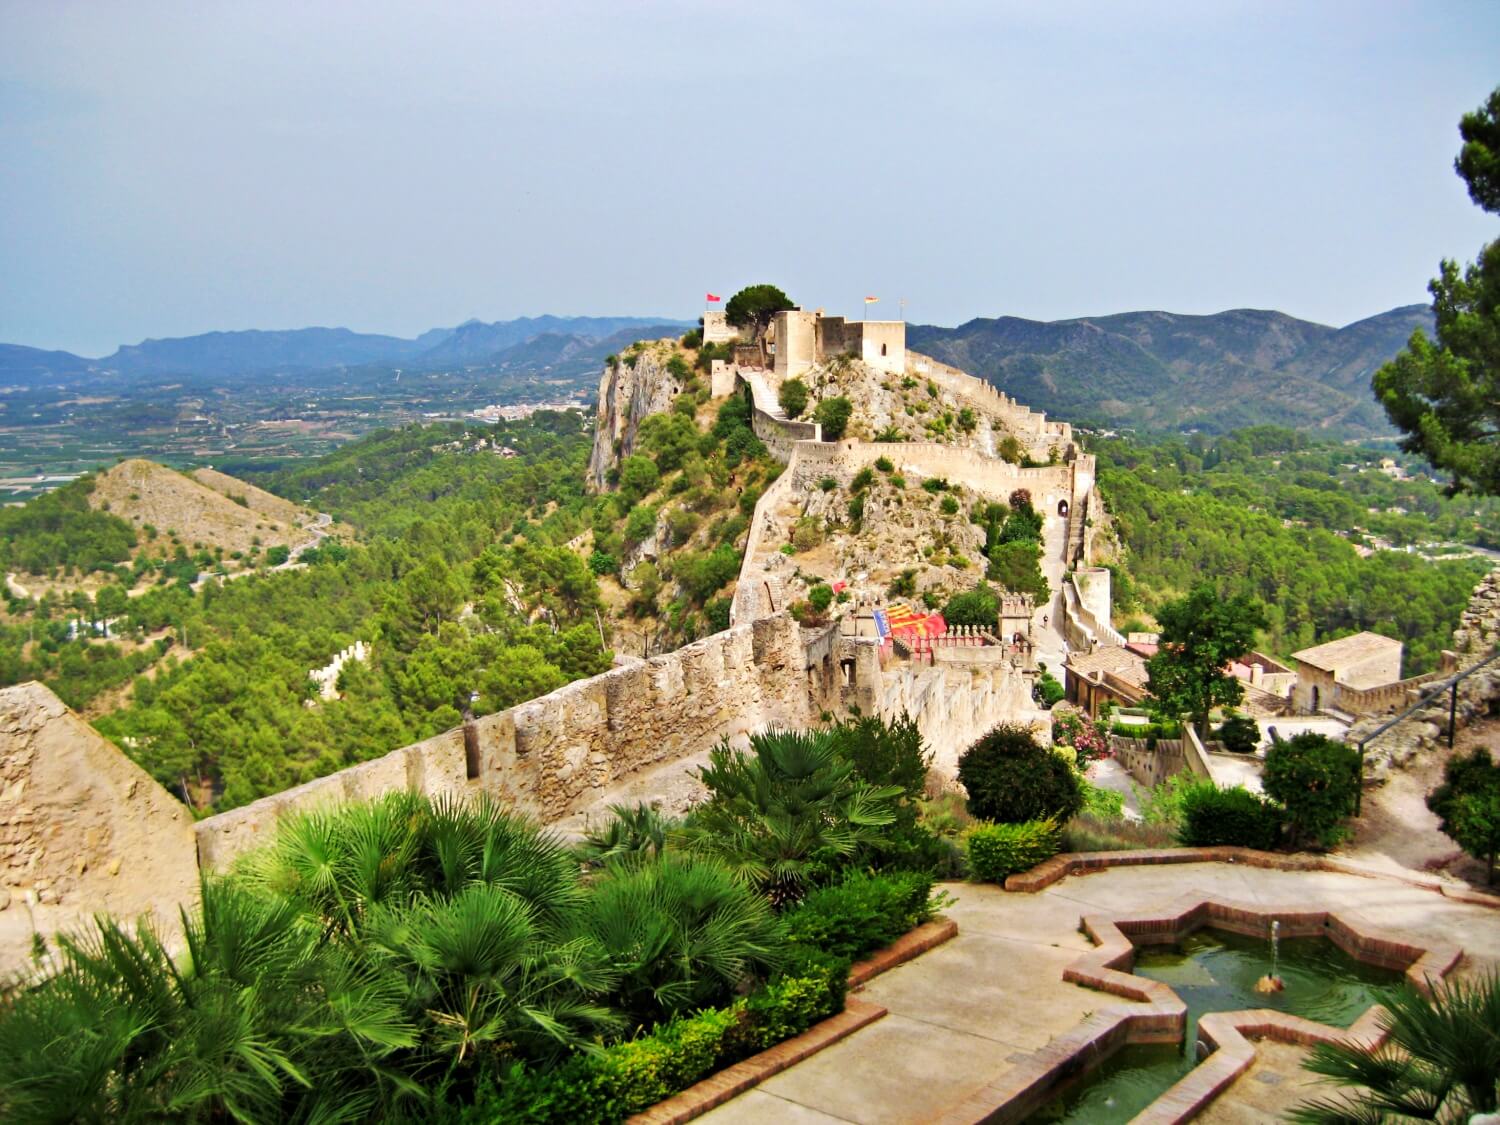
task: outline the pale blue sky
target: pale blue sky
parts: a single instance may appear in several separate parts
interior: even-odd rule
[[[1250,305],[1338,324],[1419,300],[1440,256],[1470,257],[1500,224],[1471,205],[1452,170],[1457,118],[1500,82],[1500,3],[815,3],[204,3],[0,1],[0,340],[102,355],[121,342],[225,328],[333,325],[408,335],[438,324],[543,313],[697,316],[703,293],[771,279],[805,303],[854,314],[862,294],[882,296],[879,313],[944,324],[1003,313],[1050,319],[1154,307],[1193,313]]]

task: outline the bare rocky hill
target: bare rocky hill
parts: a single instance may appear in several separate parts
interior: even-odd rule
[[[263,549],[278,545],[295,546],[308,540],[302,526],[314,522],[315,514],[227,476],[206,469],[208,480],[195,479],[168,467],[140,459],[130,459],[100,473],[89,501],[92,507],[110,512],[139,528],[154,527],[160,536],[175,537],[190,549],[199,543],[208,548],[222,547],[225,553],[248,552],[257,542]],[[236,502],[232,496],[243,496],[245,503]]]

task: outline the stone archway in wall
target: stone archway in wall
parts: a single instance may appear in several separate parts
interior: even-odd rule
[[[1069,501],[1065,498],[1059,500],[1057,506],[1057,512],[1058,516],[1065,518],[1069,515]]]

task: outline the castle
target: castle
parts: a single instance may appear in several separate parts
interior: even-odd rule
[[[199,873],[218,870],[263,839],[286,813],[403,789],[434,795],[483,791],[552,825],[575,827],[626,788],[640,799],[668,789],[715,744],[774,725],[805,726],[852,707],[881,716],[911,715],[936,753],[935,767],[951,775],[960,749],[1000,721],[1022,721],[1048,731],[1046,717],[1032,701],[1037,655],[1094,643],[1110,631],[1107,571],[1088,571],[1093,534],[1104,513],[1094,485],[1094,459],[1075,444],[1069,427],[1021,406],[982,381],[906,349],[902,322],[857,322],[794,310],[777,315],[761,348],[741,348],[743,362],[714,364],[713,392],[748,395],[755,433],[787,468],[755,505],[729,629],[659,657],[622,666],[384,756],[196,823],[170,794],[38,683],[0,689],[0,965],[15,967],[27,957],[33,929],[44,934],[76,926],[100,910],[127,917],[153,913],[170,926],[179,904],[195,896]],[[1046,521],[1044,567],[1056,593],[1046,606],[1009,598],[999,633],[969,629],[924,646],[878,635],[867,599],[843,620],[805,630],[786,613],[781,554],[770,547],[784,507],[830,472],[854,473],[882,456],[912,475],[941,477],[1001,501],[1018,487],[1029,490]],[[876,373],[916,375],[990,419],[1045,465],[1024,468],[977,449],[934,442],[824,442],[817,423],[787,419],[776,404],[776,387],[835,356],[858,360]],[[667,408],[677,392],[669,373],[646,362],[605,370],[591,478],[617,457],[643,415]],[[708,315],[704,337],[724,336],[724,327]],[[1096,576],[1084,594],[1073,583],[1083,572]]]

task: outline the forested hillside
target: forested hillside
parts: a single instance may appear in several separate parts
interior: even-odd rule
[[[1429,561],[1413,551],[1375,550],[1362,556],[1355,543],[1423,544],[1443,539],[1495,547],[1500,509],[1494,498],[1446,497],[1436,483],[1422,476],[1399,480],[1380,469],[1383,452],[1309,440],[1304,434],[1260,426],[1213,441],[1197,436],[1148,445],[1120,440],[1093,441],[1100,465],[1100,485],[1126,553],[1116,584],[1116,617],[1122,623],[1207,579],[1225,594],[1250,593],[1265,604],[1270,624],[1265,644],[1280,654],[1365,628],[1402,639],[1407,646],[1407,674],[1433,669],[1477,581],[1492,564],[1480,558]]]
[[[539,413],[526,422],[496,426],[441,424],[376,432],[322,458],[256,478],[273,492],[357,529],[357,544],[330,539],[302,556],[305,565],[192,587],[200,563],[185,552],[127,595],[134,572],[119,564],[133,539],[130,527],[87,507],[88,481],[4,514],[16,533],[8,550],[92,560],[120,581],[62,602],[10,593],[0,631],[0,682],[41,678],[200,813],[224,810],[404,745],[606,669],[617,645],[660,651],[727,625],[727,585],[736,577],[750,510],[778,469],[749,429],[747,407],[738,397],[710,403],[693,352],[658,343],[681,371],[683,389],[670,413],[653,417],[601,496],[584,492],[589,425],[578,413]],[[369,658],[342,663],[333,699],[323,697],[310,674],[358,640],[370,645]],[[70,624],[107,616],[115,622],[108,638]]]

